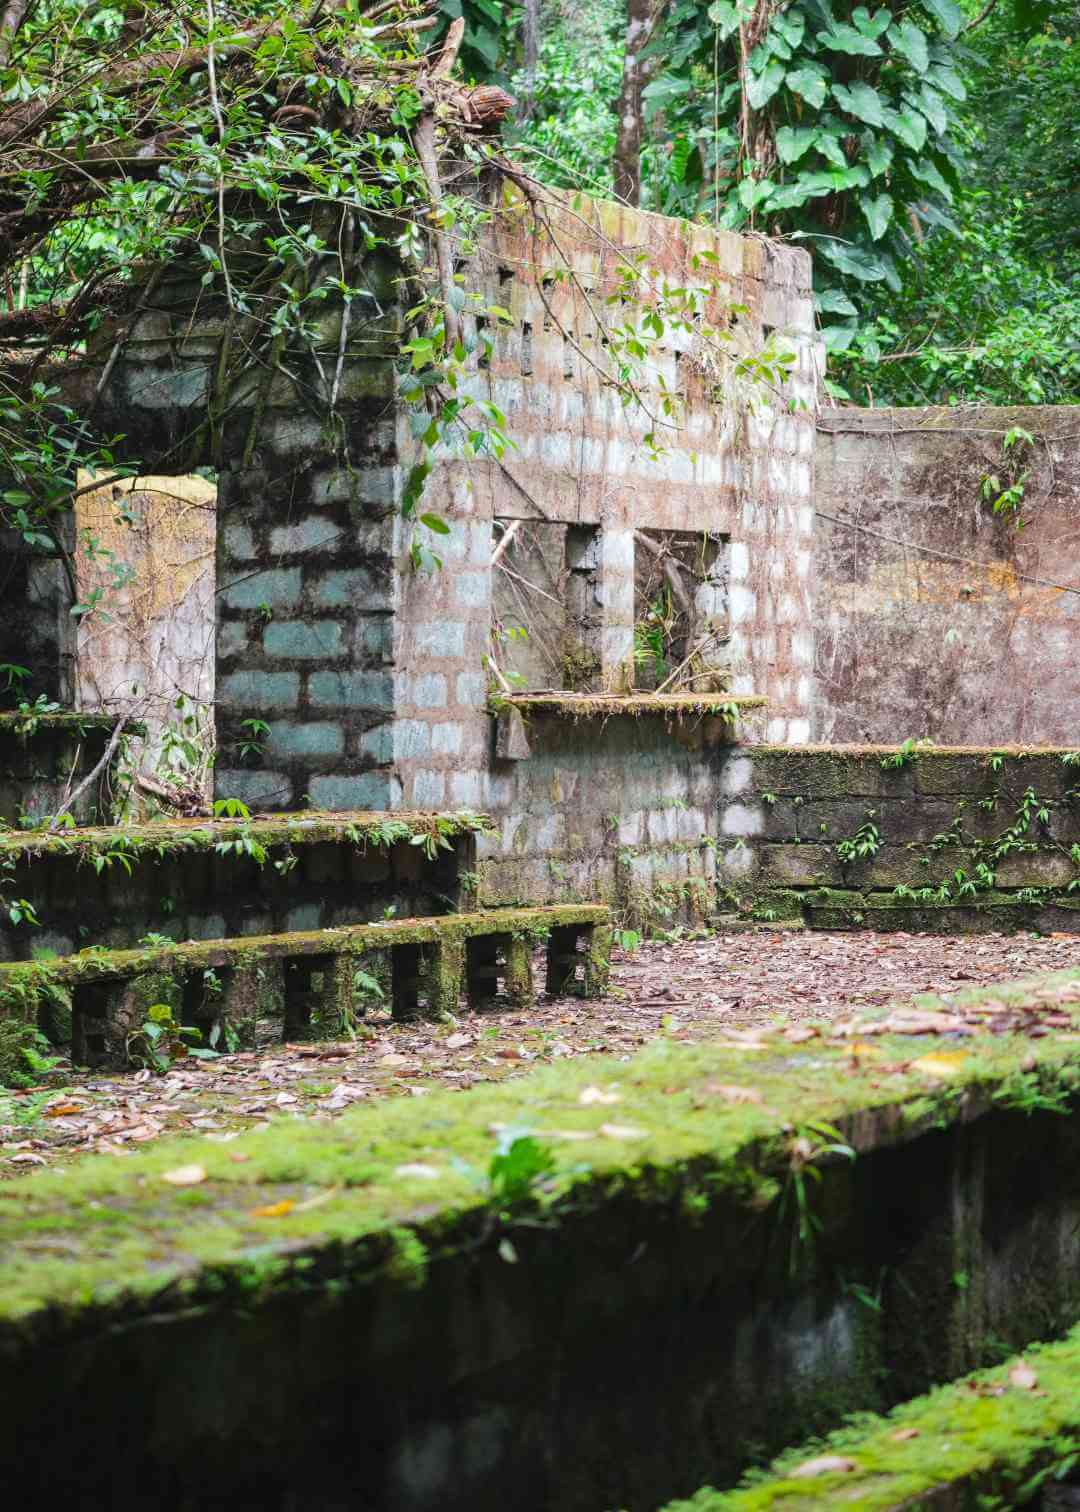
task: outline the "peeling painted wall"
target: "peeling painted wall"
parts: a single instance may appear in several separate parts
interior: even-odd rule
[[[933,739],[940,742],[1080,744],[1075,715],[1080,703],[1080,412],[1068,408],[833,410],[820,417],[816,451],[817,706],[814,737],[823,741]],[[994,514],[993,501],[1018,481],[1023,489],[1016,514]],[[1005,447],[1006,437],[1019,428],[1035,438]]]
[[[105,590],[99,610],[80,620],[76,660],[76,702],[79,709],[128,710],[134,698],[152,697],[151,705],[141,717],[149,732],[141,765],[151,768],[160,749],[162,727],[174,716],[177,699],[182,695],[205,710],[214,702],[214,663],[216,486],[198,476],[174,477],[146,476],[117,482],[79,497],[76,508],[77,540],[76,567],[80,601],[85,602],[96,587]],[[120,587],[113,586],[114,567],[130,570],[131,577]]]

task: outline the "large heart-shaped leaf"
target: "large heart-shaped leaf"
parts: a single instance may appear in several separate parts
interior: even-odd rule
[[[925,144],[928,124],[922,115],[911,109],[899,111],[886,107],[883,111],[885,123],[900,140],[914,151],[920,152]]]
[[[739,14],[737,6],[728,0],[713,0],[707,11],[707,20],[719,30],[721,40],[725,40],[737,30],[739,23]]]
[[[932,65],[928,72],[927,82],[949,95],[957,101],[964,101],[967,97],[966,87],[956,72],[949,67],[938,65]]]
[[[784,126],[779,128],[776,134],[776,146],[779,158],[784,164],[795,162],[813,146],[819,134],[815,128],[795,128]]]
[[[915,24],[906,19],[892,26],[889,32],[889,41],[894,52],[900,52],[920,75],[925,73],[929,64],[929,54],[926,36]]]
[[[882,194],[875,197],[865,196],[860,199],[860,208],[867,220],[873,241],[878,241],[885,233],[893,217],[894,207],[892,198],[887,194]]]
[[[885,139],[866,133],[861,140],[866,159],[872,176],[876,177],[889,168],[893,158],[893,150],[891,144]]]
[[[746,84],[746,94],[748,103],[752,109],[761,109],[773,96],[784,81],[785,71],[781,63],[771,63],[762,73],[749,75]]]
[[[769,200],[768,205],[769,210],[780,210],[801,207],[812,195],[803,185],[798,183],[783,185],[774,191]]]
[[[917,102],[919,110],[926,116],[931,126],[938,135],[944,134],[948,128],[949,117],[947,108],[939,95],[925,83],[920,89]]]
[[[797,9],[793,9],[775,17],[772,23],[772,30],[779,33],[793,50],[798,48],[802,42],[805,31],[805,17],[802,12]]]
[[[848,161],[842,145],[842,138],[850,133],[848,124],[839,117],[830,115],[820,123],[816,144],[817,148],[829,162],[842,169],[848,167]]]
[[[802,98],[813,108],[820,109],[826,99],[828,91],[828,75],[820,67],[804,64],[801,68],[787,71],[785,78],[787,88]]]
[[[938,191],[951,204],[953,197],[953,191],[931,158],[922,158],[910,164],[910,170],[915,177]]]
[[[738,185],[738,197],[740,201],[747,210],[752,211],[772,194],[777,186],[769,179],[759,180],[745,177]]]
[[[822,313],[832,313],[853,316],[857,314],[857,307],[846,293],[839,289],[832,288],[816,291],[814,295],[814,303],[817,310]]]
[[[877,92],[870,85],[863,82],[856,82],[847,87],[840,84],[833,84],[833,96],[842,109],[871,126],[884,126],[885,122],[883,102]]]
[[[865,6],[859,6],[852,12],[852,20],[856,28],[863,34],[875,39],[887,30],[892,20],[892,16],[889,10],[884,7],[878,9],[872,16]]]
[[[861,164],[845,169],[824,169],[801,173],[797,181],[800,186],[805,188],[812,194],[838,192],[847,188],[864,187],[869,183],[869,171]]]
[[[955,0],[922,0],[924,7],[937,21],[944,35],[950,40],[956,39],[964,22],[963,12]]]
[[[850,55],[879,56],[882,50],[876,41],[860,32],[855,27],[844,24],[838,24],[829,30],[817,33],[817,41],[828,50],[842,52]]]
[[[818,255],[826,259],[841,271],[863,282],[876,282],[885,280],[887,276],[886,264],[882,258],[865,248],[830,239],[823,239],[818,244]]]
[[[826,345],[827,350],[831,352],[839,352],[846,351],[850,346],[857,332],[857,326],[855,322],[824,326],[821,333]]]

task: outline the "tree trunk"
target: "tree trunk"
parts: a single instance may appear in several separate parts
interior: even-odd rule
[[[525,0],[523,19],[523,59],[525,78],[524,98],[519,102],[518,116],[521,121],[532,119],[535,109],[536,75],[537,71],[539,44],[539,0]]]
[[[655,61],[642,59],[642,54],[653,35],[664,8],[665,0],[627,0],[627,26],[622,83],[618,105],[617,139],[613,161],[614,191],[617,198],[634,207],[640,203],[641,183],[640,159],[643,136],[643,118],[642,95],[655,66]]]

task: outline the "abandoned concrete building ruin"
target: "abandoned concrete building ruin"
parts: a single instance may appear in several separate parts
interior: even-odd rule
[[[1080,923],[1078,464],[1076,433],[1060,411],[829,409],[806,251],[578,197],[549,201],[542,225],[525,201],[503,193],[469,260],[469,279],[494,309],[473,375],[512,443],[498,456],[434,450],[420,506],[409,503],[424,430],[402,398],[403,272],[383,250],[366,257],[362,308],[322,303],[314,341],[221,388],[222,309],[189,266],[159,269],[56,382],[140,467],[136,478],[86,487],[57,554],[12,527],[2,532],[0,665],[22,665],[39,704],[0,713],[0,1049],[39,1029],[78,1065],[117,1071],[151,1003],[245,1051],[269,1017],[278,1041],[333,1038],[353,1001],[356,962],[387,958],[389,1010],[401,1021],[534,998],[533,948],[543,944],[548,992],[604,993],[612,930],[787,923],[814,929],[1076,932]],[[48,1435],[64,1415],[56,1487],[105,1487],[123,1507],[159,1472],[162,1506],[278,1507],[495,1510],[513,1481],[524,1509],[652,1508],[808,1433],[986,1363],[988,1337],[1018,1348],[1079,1317],[1075,1119],[1053,1119],[1041,1075],[1075,1095],[1069,1048],[1043,1039],[1037,1059],[972,1061],[974,1088],[936,1082],[872,1095],[851,1089],[857,1049],[803,1058],[717,1114],[741,1071],[732,1048],[693,1050],[694,1096],[677,1105],[662,1055],[640,1076],[645,1112],[604,1114],[608,1145],[624,1144],[558,1230],[505,1231],[462,1203],[444,1223],[431,1191],[458,1178],[430,1152],[461,1133],[444,1103],[392,1105],[374,1135],[322,1151],[323,1132],[207,1156],[213,1181],[250,1181],[244,1216],[170,1187],[137,1242],[119,1231],[123,1171],[79,1186],[79,1217],[95,1247],[71,1260],[69,1231],[27,1241],[9,1272],[26,1289],[0,1318],[0,1345],[23,1386],[0,1424],[0,1462],[52,1457]],[[827,1166],[824,1242],[780,1251],[746,1217],[792,1187],[745,1153],[782,1131],[829,1128],[842,1097],[860,1161]],[[606,367],[627,266],[648,290],[704,288],[694,313],[647,350],[639,407],[625,404]],[[991,512],[979,484],[1013,429],[1027,434],[1025,530]],[[629,1065],[609,1089],[572,1068],[559,1138],[586,1139],[575,1120],[641,1090]],[[558,1102],[554,1079],[483,1108],[484,1139]],[[119,561],[134,565],[102,616],[71,617],[72,580],[86,599]],[[141,1277],[131,1322],[109,1297],[114,1249]],[[633,1158],[649,1108],[670,1120],[673,1155]],[[180,738],[195,750],[180,803],[157,761]],[[897,1232],[907,1236],[919,1293],[890,1281]],[[118,1412],[130,1417],[131,1453],[99,1470]],[[258,1224],[293,1210],[308,1226],[263,1240]],[[840,1273],[879,1278],[867,1307]],[[168,1379],[160,1366],[160,1323],[169,1322]]]

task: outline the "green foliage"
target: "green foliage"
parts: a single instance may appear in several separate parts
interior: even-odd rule
[[[197,1027],[179,1024],[172,1008],[166,1004],[156,1004],[148,1007],[146,1019],[140,1027],[129,1034],[126,1043],[127,1056],[131,1062],[158,1075],[163,1075],[169,1071],[175,1061],[188,1057],[207,1059],[216,1058],[217,1051],[201,1045],[202,1033]]]

